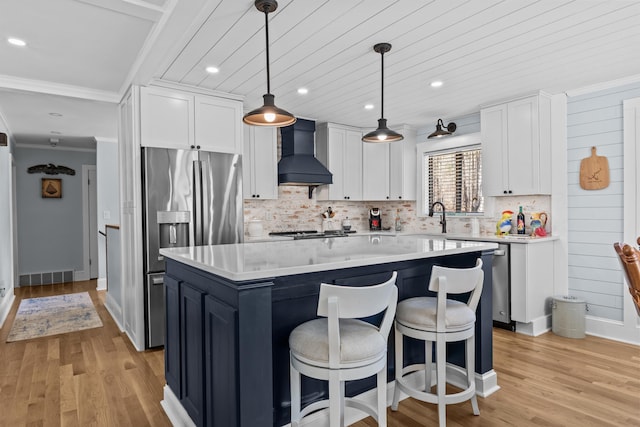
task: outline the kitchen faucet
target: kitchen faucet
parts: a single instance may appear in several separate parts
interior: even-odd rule
[[[429,210],[429,217],[433,217],[434,211],[434,206],[439,205],[441,206],[442,210],[442,214],[441,218],[440,223],[442,226],[442,233],[446,233],[446,222],[445,211],[445,207],[441,202],[437,201],[431,205],[431,206]]]

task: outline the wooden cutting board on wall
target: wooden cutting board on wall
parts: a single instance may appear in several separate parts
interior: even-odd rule
[[[586,190],[596,190],[606,188],[610,183],[608,159],[604,156],[600,156],[596,155],[596,148],[595,146],[591,148],[591,156],[581,160],[580,167],[580,172],[579,176],[580,180],[580,187]]]

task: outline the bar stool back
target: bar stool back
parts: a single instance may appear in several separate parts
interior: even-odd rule
[[[446,426],[446,405],[471,400],[474,415],[480,415],[475,392],[475,313],[482,291],[484,276],[481,259],[478,259],[475,267],[466,269],[449,268],[437,266],[432,267],[429,290],[437,293],[437,297],[419,297],[406,299],[398,303],[395,325],[395,341],[396,377],[392,410],[397,410],[401,392],[422,401],[438,404],[439,426]],[[425,341],[425,363],[403,367],[403,335]],[[465,340],[466,370],[446,363],[446,343]],[[419,390],[410,384],[405,376],[410,373],[424,370],[425,378],[425,390]],[[432,342],[436,342],[436,393],[432,393]],[[465,390],[452,394],[446,394],[446,382],[456,379],[455,385],[466,384]],[[466,303],[448,299],[446,294],[462,294],[471,292]]]
[[[344,426],[344,406],[356,408],[375,418],[380,426],[386,426],[386,401],[387,341],[395,313],[398,293],[395,283],[397,274],[394,270],[390,279],[383,283],[371,286],[356,287],[321,284],[317,314],[322,317],[306,322],[296,327],[289,336],[290,358],[291,416],[291,427],[297,427],[304,416],[324,408],[329,408],[330,427]],[[377,409],[365,402],[344,396],[345,381],[366,378],[377,374]],[[301,375],[329,381],[329,399],[312,403],[301,410]],[[385,311],[380,327],[359,319],[375,315]]]

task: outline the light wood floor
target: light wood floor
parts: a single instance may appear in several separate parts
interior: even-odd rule
[[[95,291],[95,281],[70,284],[18,288],[16,292],[16,302],[0,333],[0,426],[166,426],[170,424],[160,406],[163,385],[163,350],[137,352],[124,334],[120,333],[103,305],[104,293]],[[479,398],[481,416],[472,416],[470,402],[447,407],[448,426],[640,426],[640,347],[588,336],[584,339],[568,339],[549,333],[533,338],[496,328],[494,332],[494,366],[501,389],[487,398]],[[100,328],[32,340],[6,343],[20,299],[76,292],[89,291],[104,325]],[[437,410],[434,406],[406,398],[397,412],[388,411],[390,427],[437,426]],[[357,423],[352,427],[367,427],[377,425],[369,418]]]
[[[164,383],[164,363],[162,350],[139,352],[134,348],[125,334],[121,333],[104,307],[103,301],[105,293],[96,291],[96,281],[68,284],[16,288],[16,301],[0,333],[0,426],[171,426],[160,405]],[[20,299],[78,292],[88,291],[104,325],[100,328],[10,343],[6,342]]]

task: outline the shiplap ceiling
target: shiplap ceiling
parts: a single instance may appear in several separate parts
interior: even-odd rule
[[[390,42],[393,47],[385,56],[385,115],[390,124],[407,123],[419,129],[434,126],[438,118],[449,119],[476,112],[483,104],[542,89],[553,94],[586,86],[640,75],[640,2],[619,0],[543,0],[539,1],[491,0],[395,0],[280,0],[278,10],[270,15],[271,86],[277,105],[298,116],[374,129],[380,114],[380,56],[371,49],[376,42]],[[1,0],[0,29],[4,38],[11,35],[39,41],[22,51],[5,44],[0,47],[0,86],[10,90],[9,103],[0,91],[0,110],[19,144],[21,135],[50,134],[50,128],[37,130],[44,113],[30,118],[26,108],[16,109],[25,90],[16,81],[49,82],[62,91],[68,86],[78,101],[99,104],[98,114],[118,99],[131,82],[145,84],[154,79],[244,96],[246,110],[260,106],[266,89],[264,15],[256,10],[252,0],[155,0]],[[83,136],[116,137],[116,114],[104,121],[112,124],[94,132],[82,127]],[[207,74],[206,66],[218,66],[219,74]],[[445,83],[438,89],[429,87],[435,79]],[[309,89],[307,96],[296,93],[301,86]],[[374,110],[364,110],[365,103],[375,104]],[[94,111],[85,104],[78,111]],[[32,102],[34,116],[39,106]],[[72,135],[76,128],[64,129]]]

